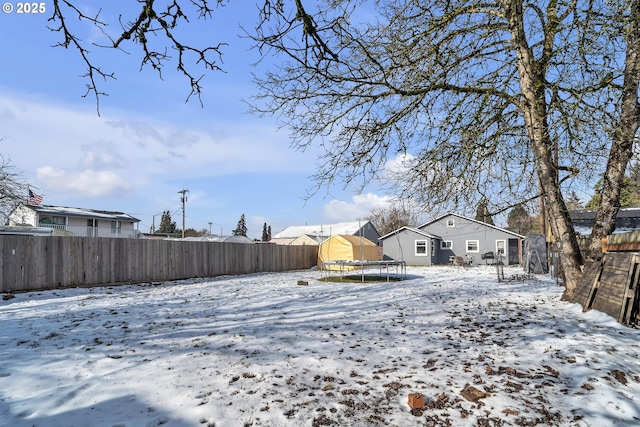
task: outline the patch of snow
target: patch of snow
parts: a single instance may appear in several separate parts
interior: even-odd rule
[[[561,301],[562,288],[545,275],[528,280],[497,283],[495,269],[483,266],[468,268],[444,267],[409,267],[406,281],[383,283],[331,283],[319,281],[321,272],[312,270],[188,280],[163,283],[24,293],[0,303],[0,425],[21,427],[114,426],[123,427],[152,426],[318,426],[529,425],[580,426],[640,424],[640,331],[620,326],[612,317],[593,311],[583,314],[580,306]],[[407,395],[416,392],[425,395],[426,408],[411,412]],[[469,385],[485,396],[474,402],[466,400],[460,392]],[[505,277],[522,271],[505,267]],[[308,282],[308,286],[297,286],[299,279]]]

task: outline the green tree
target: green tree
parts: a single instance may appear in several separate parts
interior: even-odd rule
[[[522,205],[518,205],[513,208],[510,211],[507,218],[507,229],[514,232],[522,235],[526,235],[532,232],[532,228],[534,221],[525,208]]]
[[[567,207],[570,211],[584,209],[584,207],[579,197],[576,193],[575,191],[571,191],[568,196],[566,204],[567,204]]]
[[[267,242],[271,240],[271,227],[267,225],[266,221],[263,226],[262,239],[260,239],[264,242]]]
[[[233,235],[239,235],[246,236],[247,234],[248,229],[247,229],[245,216],[246,215],[242,214],[238,222],[236,228],[232,231]]]
[[[477,206],[475,219],[478,221],[484,222],[491,225],[495,225],[493,219],[489,211],[488,204],[488,200],[485,198],[481,198]]]
[[[625,175],[622,186],[620,191],[619,204],[621,208],[640,207],[640,186],[637,180],[632,175],[639,173],[636,171],[630,171],[630,175]],[[594,186],[594,194],[585,206],[588,209],[598,209],[601,203],[603,188],[603,180],[601,177]]]
[[[199,237],[204,236],[208,234],[208,230],[204,229],[203,229],[199,231],[191,227],[190,228],[186,228],[185,231],[184,236],[187,237]],[[181,234],[181,229],[178,229],[174,232]]]
[[[171,213],[167,210],[162,213],[160,224],[157,231],[158,233],[162,233],[171,234],[176,233],[176,223],[172,221]]]

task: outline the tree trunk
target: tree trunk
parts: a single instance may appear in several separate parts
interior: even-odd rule
[[[603,179],[603,184],[601,192],[601,202],[596,214],[587,257],[595,260],[602,255],[601,239],[614,232],[617,213],[620,205],[620,196],[627,165],[633,153],[633,147],[634,139],[640,125],[640,118],[638,104],[638,90],[640,79],[640,0],[633,0],[631,4],[630,21],[628,32],[623,85],[620,108],[620,120],[614,132],[606,170]]]
[[[575,233],[561,192],[553,155],[553,144],[549,136],[547,117],[547,107],[544,89],[545,57],[536,60],[526,40],[524,26],[522,0],[511,0],[507,5],[506,10],[515,50],[517,54],[517,64],[522,95],[520,106],[528,132],[531,148],[534,155],[534,166],[538,175],[544,201],[547,219],[559,253],[565,288],[565,297],[572,297],[582,273],[582,260]],[[552,30],[545,34],[546,43],[552,43],[554,34]]]

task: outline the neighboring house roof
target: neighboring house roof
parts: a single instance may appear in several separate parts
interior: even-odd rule
[[[310,237],[327,237],[336,234],[354,235],[370,221],[354,221],[352,222],[343,222],[331,224],[296,226],[290,226],[273,236],[275,238],[295,238],[303,235],[307,235]]]
[[[410,227],[406,226],[404,226],[379,238],[379,240],[383,240],[387,238],[391,237],[401,232],[406,230],[423,236],[428,238],[437,239],[441,239],[441,237],[432,234],[425,231]]]
[[[42,235],[48,236],[52,235],[54,230],[50,228],[41,227],[23,226],[0,226],[0,234],[21,235],[44,236]]]
[[[595,220],[596,210],[582,209],[584,210],[575,210],[569,212],[570,216],[573,221],[588,221],[592,222]],[[640,208],[622,208],[618,210],[616,218],[621,219],[631,218],[636,219],[640,222]]]
[[[118,220],[122,221],[139,222],[140,220],[122,212],[99,210],[80,208],[45,205],[25,205],[25,207],[33,210],[41,215],[63,216],[76,217],[93,218],[109,220]]]
[[[213,235],[211,236],[205,236],[202,241],[219,242],[244,243],[254,243],[251,239],[246,236],[241,235],[219,236]]]
[[[439,221],[448,216],[453,216],[482,225],[488,227],[504,232],[511,234],[520,238],[524,238],[527,237],[506,229],[480,221],[470,218],[464,216],[453,212],[448,212],[450,213],[445,214],[419,226],[418,228],[420,229],[434,223]]]
[[[616,227],[613,234],[617,234],[632,231],[636,229],[640,229],[640,208],[620,208],[616,217]],[[569,214],[574,225],[574,228],[577,233],[583,235],[590,235],[596,214],[596,210],[583,209],[579,210],[570,211]]]
[[[168,240],[190,241],[211,242],[220,242],[243,243],[254,243],[251,239],[246,236],[240,235],[221,236],[217,235],[208,235],[206,236],[200,236],[180,238],[168,238]]]

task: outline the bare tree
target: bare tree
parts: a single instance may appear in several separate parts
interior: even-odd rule
[[[288,58],[278,70],[256,79],[262,91],[254,103],[256,112],[276,116],[291,130],[295,145],[302,150],[313,144],[326,148],[316,178],[320,184],[376,178],[386,162],[402,154],[408,159],[403,176],[404,190],[431,203],[447,203],[455,206],[474,205],[483,197],[488,197],[498,210],[538,195],[543,198],[546,217],[560,253],[567,298],[571,297],[581,274],[582,259],[563,195],[563,185],[588,181],[596,171],[606,169],[613,184],[621,178],[614,171],[624,164],[628,142],[615,132],[635,133],[633,125],[616,121],[621,93],[637,93],[625,68],[620,56],[636,50],[629,24],[638,20],[624,2],[526,2],[522,0],[456,1],[383,1],[366,7],[375,20],[366,22],[357,12],[366,6],[356,1],[326,1],[312,11],[299,0],[292,2],[273,2],[265,9],[255,37],[257,48]],[[618,197],[612,190],[610,206]]]
[[[403,199],[395,198],[388,206],[373,208],[366,218],[375,226],[377,231],[383,236],[405,226],[417,226],[420,219],[420,214],[414,203]]]
[[[10,160],[0,154],[0,224],[6,224],[9,216],[18,205],[25,202],[28,194],[29,186],[25,183],[21,173],[13,165]]]

